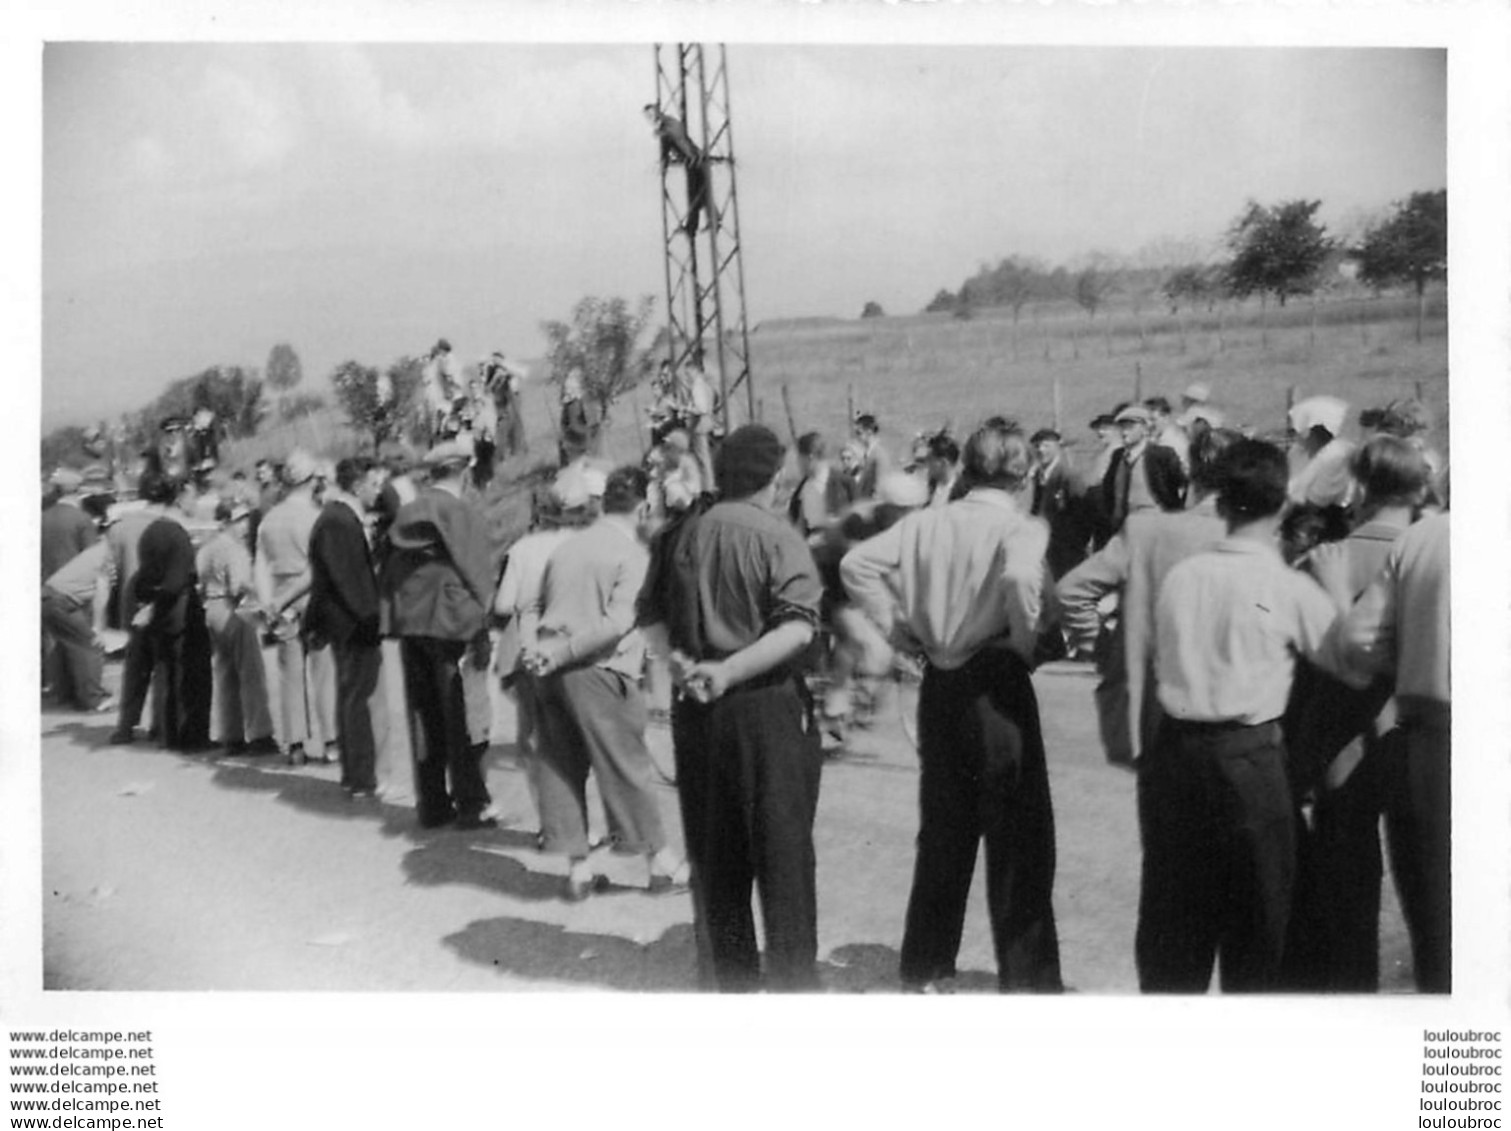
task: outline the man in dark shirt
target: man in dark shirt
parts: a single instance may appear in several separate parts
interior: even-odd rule
[[[728,436],[714,460],[721,500],[709,509],[662,531],[636,609],[653,651],[666,656],[679,691],[672,710],[673,741],[686,843],[692,868],[701,983],[722,991],[750,991],[763,984],[751,905],[751,881],[759,888],[766,936],[765,987],[776,991],[818,988],[815,863],[812,833],[822,758],[812,708],[796,665],[817,624],[820,585],[812,557],[798,532],[772,509],[784,452],[775,434],[761,425],[746,425]]]
[[[647,104],[643,109],[655,132],[660,145],[662,169],[672,164],[681,164],[686,171],[687,209],[682,228],[691,239],[699,230],[700,213],[707,211],[709,228],[717,227],[717,217],[710,197],[706,155],[691,139],[682,121],[663,112],[655,104]]]
[[[336,666],[338,728],[341,735],[341,784],[354,799],[376,797],[376,751],[369,703],[377,687],[380,665],[379,600],[373,560],[363,523],[363,515],[373,505],[382,487],[382,474],[368,458],[345,458],[336,465],[334,490],[327,488],[324,506],[312,529],[310,545],[311,588],[305,623],[307,631],[330,642]]]
[[[154,666],[160,669],[164,690],[160,730],[163,747],[184,751],[204,750],[209,744],[212,677],[212,651],[197,583],[196,552],[182,518],[193,515],[199,496],[191,480],[156,479],[147,502],[176,508],[177,513],[164,513],[143,530],[138,548],[139,563],[133,586],[138,609],[134,622],[140,629],[147,661],[143,672],[149,680]]]

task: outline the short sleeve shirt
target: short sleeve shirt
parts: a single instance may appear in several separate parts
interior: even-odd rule
[[[748,501],[725,501],[667,530],[658,543],[636,608],[639,624],[666,623],[672,646],[699,660],[721,659],[742,650],[781,623],[795,619],[816,625],[821,591],[817,568],[805,541],[792,526],[776,514]]]

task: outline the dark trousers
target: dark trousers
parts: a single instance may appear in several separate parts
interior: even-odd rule
[[[625,854],[654,854],[667,844],[659,808],[652,788],[653,766],[645,743],[646,707],[639,687],[624,674],[593,665],[563,670],[538,681],[539,725],[539,756],[535,779],[544,850],[577,859],[588,857],[587,779],[590,769],[596,777],[614,850]]]
[[[1452,988],[1451,791],[1450,761],[1451,732],[1447,704],[1436,704],[1434,710],[1415,717],[1403,701],[1401,725],[1392,737],[1402,744],[1397,774],[1388,787],[1386,818],[1387,839],[1402,910],[1412,942],[1416,985],[1421,992],[1450,993]]]
[[[759,894],[765,933],[765,988],[789,991],[817,989],[817,909],[813,828],[819,790],[822,756],[809,698],[795,675],[783,674],[734,688],[710,705],[679,698],[673,705],[672,724],[679,797],[692,879],[701,984],[727,993],[760,989],[762,980],[751,900],[752,882]]]
[[[118,731],[125,732],[132,730],[139,724],[151,686],[155,663],[145,629],[130,625],[123,658],[118,723]]]
[[[901,976],[904,984],[920,984],[954,975],[970,887],[980,843],[985,840],[988,906],[1001,990],[1055,992],[1062,989],[1057,932],[1051,900],[1056,860],[1053,815],[1037,702],[1026,665],[1015,654],[995,649],[983,651],[958,670],[926,669],[919,700],[920,818],[914,878],[907,911],[901,957]]]
[[[371,700],[378,684],[381,656],[379,644],[332,643],[336,674],[337,722],[341,736],[341,784],[349,789],[370,791],[376,789],[376,747],[371,716]]]
[[[1155,743],[1139,762],[1138,801],[1143,857],[1136,954],[1141,991],[1205,993],[1217,960],[1224,992],[1278,990],[1296,868],[1294,811],[1285,769],[1284,745],[1278,723],[1243,726],[1193,724],[1166,718]]]
[[[162,746],[171,749],[196,749],[209,744],[212,691],[212,648],[202,609],[197,600],[187,602],[182,632],[169,633],[153,628],[133,629],[128,643],[121,698],[120,730],[136,727],[155,673],[161,681],[163,693],[159,712],[155,706],[155,724]]]
[[[44,586],[42,594],[41,619],[44,632],[50,634],[54,645],[52,657],[52,687],[56,695],[82,710],[91,711],[108,697],[103,685],[103,655],[95,642],[90,608]]]
[[[429,826],[442,824],[459,814],[468,818],[482,812],[491,801],[481,771],[481,754],[469,745],[460,666],[466,647],[465,642],[413,636],[401,638],[401,655],[410,720],[411,745],[416,765],[417,807],[420,823]]]
[[[1379,989],[1379,931],[1383,870],[1379,832],[1385,752],[1376,738],[1365,738],[1366,754],[1341,785],[1320,791],[1313,807],[1310,829],[1298,830],[1298,867],[1283,963],[1283,978],[1286,989],[1315,992],[1373,993]]]

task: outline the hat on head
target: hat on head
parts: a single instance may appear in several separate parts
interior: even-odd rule
[[[435,350],[446,352],[450,352],[452,347],[449,341],[444,338],[440,338],[436,344]]]
[[[50,478],[50,484],[69,494],[78,491],[84,484],[84,475],[76,469],[65,467],[58,467],[52,474]]]
[[[423,463],[427,468],[436,469],[450,468],[465,465],[471,461],[473,453],[471,447],[457,438],[441,442],[430,449],[424,456]]]
[[[1030,439],[1030,444],[1037,444],[1044,441],[1051,440],[1057,442],[1062,442],[1062,436],[1058,431],[1052,428],[1041,428],[1032,435]]]
[[[1107,413],[1101,413],[1091,420],[1088,426],[1094,430],[1115,425],[1116,421],[1114,415]]]
[[[283,474],[286,482],[293,487],[307,482],[315,476],[317,468],[313,456],[301,449],[295,449],[286,457]]]
[[[571,466],[558,473],[551,485],[550,494],[554,501],[564,510],[578,510],[590,506],[593,501],[603,495],[606,484],[606,476],[597,469],[580,466]]]
[[[1142,405],[1130,405],[1119,411],[1114,419],[1116,424],[1131,423],[1140,423],[1146,426],[1152,424],[1153,418],[1152,413]]]
[[[714,457],[715,477],[721,491],[737,498],[757,492],[772,480],[782,465],[785,451],[777,435],[767,426],[748,423],[736,429],[725,438]]]
[[[1335,437],[1341,433],[1348,411],[1347,403],[1338,398],[1324,395],[1307,398],[1295,404],[1290,411],[1290,421],[1293,429],[1299,434],[1306,434],[1316,427],[1322,427]]]
[[[881,477],[877,485],[877,502],[894,506],[911,508],[924,506],[928,501],[928,486],[921,477],[905,472],[900,471],[889,473]]]
[[[1184,399],[1197,403],[1206,403],[1210,398],[1210,387],[1204,382],[1192,382],[1184,391],[1182,395]]]
[[[226,523],[233,523],[248,518],[252,512],[246,504],[231,499],[223,498],[215,505],[214,518],[217,522]]]

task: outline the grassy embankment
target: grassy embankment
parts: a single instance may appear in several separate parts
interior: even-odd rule
[[[985,310],[968,320],[932,315],[763,326],[751,336],[752,364],[762,418],[786,437],[787,424],[780,390],[787,385],[798,430],[818,429],[837,439],[846,434],[847,403],[881,418],[884,440],[900,455],[914,431],[949,423],[958,435],[992,412],[1014,417],[1031,429],[1054,423],[1058,383],[1059,422],[1072,448],[1089,446],[1088,420],[1141,390],[1143,396],[1162,394],[1174,402],[1191,381],[1204,381],[1230,421],[1270,433],[1283,429],[1286,395],[1337,394],[1357,409],[1420,391],[1436,422],[1431,442],[1448,453],[1447,310],[1441,293],[1429,305],[1422,343],[1414,341],[1414,300],[1395,298],[1294,303],[1266,311],[1263,328],[1257,301],[1211,313],[1115,310],[1091,320],[1069,305],[1026,310],[1016,326],[1008,310]],[[496,540],[507,545],[528,520],[528,489],[555,459],[554,392],[540,378],[526,386],[525,404],[530,453],[505,463],[487,498]],[[360,449],[361,443],[332,409],[227,446],[225,466],[248,468],[262,454],[280,457],[297,445],[333,458]],[[602,454],[618,463],[638,459],[645,436],[634,419],[650,402],[643,392],[617,405]],[[731,423],[747,419],[743,389],[732,399]]]

